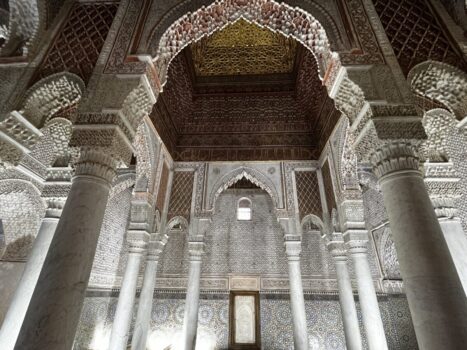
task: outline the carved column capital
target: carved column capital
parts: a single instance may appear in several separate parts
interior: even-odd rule
[[[421,175],[419,168],[419,159],[415,152],[413,145],[407,142],[390,142],[379,148],[373,153],[370,159],[375,173],[379,179],[388,175],[395,173],[408,171],[415,172]]]
[[[327,247],[333,258],[336,262],[341,262],[339,261],[346,262],[347,260],[347,251],[346,246],[344,241],[331,241],[327,243]]]
[[[148,261],[158,261],[159,257],[162,252],[165,245],[165,242],[158,240],[150,240],[148,244],[147,262]]]
[[[48,198],[46,199],[47,207],[45,215],[45,218],[53,218],[57,219],[60,218],[62,211],[66,201],[66,198]]]
[[[205,244],[203,239],[201,238],[194,237],[190,237],[188,242],[188,246],[189,260],[192,261],[201,261],[202,257],[205,253]]]
[[[84,176],[96,177],[101,179],[111,184],[116,175],[117,160],[110,155],[106,154],[104,150],[98,148],[82,147],[79,159],[76,163],[75,168],[75,177]]]
[[[368,231],[365,229],[354,229],[352,230],[347,230],[343,236],[345,244],[350,254],[367,254],[368,248]]]
[[[435,197],[431,198],[432,204],[438,219],[443,218],[452,219],[458,217],[458,209],[455,203],[455,198],[451,197]]]
[[[301,237],[298,235],[286,235],[285,237],[285,241],[284,243],[287,257],[289,261],[295,261],[293,260],[299,261],[302,248],[301,247]]]
[[[129,253],[143,254],[145,252],[148,245],[149,240],[150,236],[148,232],[141,230],[129,230],[127,234],[127,240],[129,249]]]

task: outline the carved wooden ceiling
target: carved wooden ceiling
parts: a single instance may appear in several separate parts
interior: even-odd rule
[[[228,26],[223,30],[203,39],[191,46],[191,51],[196,75],[201,76],[259,75],[264,74],[289,74],[293,72],[297,45],[295,41],[280,34],[247,22],[242,19]]]
[[[174,159],[178,161],[255,160],[300,160],[317,159],[340,115],[321,83],[315,58],[299,44],[277,34],[240,20],[205,40],[187,47],[172,61],[168,74],[168,82],[153,109],[151,117],[159,133]]]

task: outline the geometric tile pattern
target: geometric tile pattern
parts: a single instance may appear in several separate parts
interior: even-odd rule
[[[297,195],[300,218],[300,220],[307,215],[313,214],[321,218],[322,214],[322,211],[317,174],[315,171],[296,171],[295,174],[297,191]]]
[[[61,29],[45,58],[36,77],[36,81],[57,72],[68,71],[78,75],[87,83],[91,75],[100,53],[118,8],[118,3],[77,3],[73,7],[67,21]]]
[[[406,75],[415,65],[429,59],[439,61],[463,68],[466,68],[466,63],[449,40],[432,9],[426,0],[373,0],[377,12],[397,57],[400,65],[403,71]]]
[[[173,181],[170,199],[168,214],[168,220],[169,220],[176,216],[181,216],[188,220],[190,219],[190,215],[192,199],[193,186],[194,176],[194,172],[190,171],[175,171],[173,177]]]

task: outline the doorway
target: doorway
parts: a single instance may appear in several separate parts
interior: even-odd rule
[[[236,292],[238,291],[230,293],[230,330],[229,349],[257,350],[261,349],[260,334],[260,321],[259,292]]]

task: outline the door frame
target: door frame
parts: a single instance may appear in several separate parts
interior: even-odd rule
[[[260,316],[260,303],[259,292],[255,291],[230,291],[229,312],[229,349],[234,350],[260,350],[261,348]],[[235,344],[235,297],[237,296],[254,296],[255,306],[255,332],[256,344]]]

